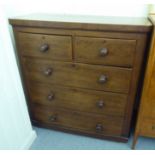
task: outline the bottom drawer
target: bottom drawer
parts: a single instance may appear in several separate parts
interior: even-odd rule
[[[121,134],[122,128],[123,118],[119,117],[112,117],[100,115],[93,115],[89,113],[84,113],[73,111],[66,110],[62,109],[58,109],[54,108],[50,109],[46,107],[41,105],[37,105],[32,108],[32,119],[40,123],[41,124],[46,124],[49,126],[61,127],[73,129],[75,131],[83,131],[87,133],[97,134],[104,135],[120,136]]]
[[[148,119],[144,119],[143,122],[141,122],[140,134],[144,136],[155,137],[155,120]]]

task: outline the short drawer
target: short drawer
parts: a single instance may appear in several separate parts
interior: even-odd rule
[[[26,69],[27,77],[31,80],[39,82],[43,82],[47,83],[56,84],[67,86],[72,86],[76,87],[93,89],[98,90],[102,90],[116,92],[128,93],[129,89],[131,75],[132,69],[123,68],[117,67],[110,67],[95,65],[89,65],[85,64],[64,62],[52,61],[43,60],[31,59],[25,59],[25,61],[24,65]]]
[[[142,123],[141,121],[140,134],[144,136],[155,137],[155,120],[149,119],[143,119]]]
[[[129,67],[133,66],[133,62],[135,54],[136,42],[136,40],[115,39],[101,38],[81,37],[80,37],[75,37],[74,45],[75,47],[75,58],[77,62],[83,62],[97,64],[111,65],[118,66],[124,66]]]
[[[111,117],[99,115],[92,115],[87,113],[83,113],[75,111],[71,111],[62,109],[50,108],[43,106],[36,106],[31,109],[33,114],[32,119],[40,123],[41,124],[45,124],[56,127],[56,126],[61,127],[69,128],[78,131],[83,131],[89,133],[94,133],[98,134],[118,136],[121,135],[123,119],[120,117]]]
[[[72,58],[72,44],[71,37],[69,36],[63,36],[51,35],[37,34],[25,33],[19,32],[17,35],[19,50],[24,56],[38,57],[51,59],[60,60],[71,60]]]
[[[125,107],[127,100],[127,95],[100,91],[90,90],[85,89],[64,87],[60,86],[35,83],[31,83],[30,86],[30,95],[32,103],[37,105],[38,104],[45,105],[51,107],[57,107],[71,109],[80,111],[89,112],[100,114],[104,114],[112,116],[122,116],[123,118],[124,114]]]

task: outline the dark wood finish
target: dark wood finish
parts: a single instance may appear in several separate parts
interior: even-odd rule
[[[42,58],[47,58],[57,60],[70,60],[71,62],[72,56],[72,41],[70,36],[63,36],[39,34],[23,33],[18,33],[17,35],[19,42],[18,41],[19,49],[20,51],[23,56],[28,56]],[[32,43],[33,41],[33,45]]]
[[[89,133],[93,133],[110,135],[119,136],[121,135],[122,124],[123,120],[121,117],[112,117],[101,115],[97,115],[86,113],[82,113],[75,111],[69,111],[64,109],[58,108],[60,109],[54,108],[54,107],[50,109],[50,108],[43,106],[36,106],[32,109],[33,113],[33,119],[40,122],[57,126],[58,125],[59,126],[71,128],[82,131],[86,131]]]
[[[137,42],[136,51],[137,52],[135,56],[133,69],[132,71],[132,75],[130,87],[128,97],[127,105],[125,111],[126,114],[124,120],[124,124],[127,124],[124,127],[123,131],[123,135],[130,136],[126,134],[128,133],[129,134],[131,123],[130,124],[131,120],[132,117],[128,117],[131,116],[133,116],[132,115],[134,104],[136,101],[136,96],[138,92],[137,91],[139,83],[140,85],[139,81],[141,77],[142,73],[144,70],[142,63],[144,63],[144,61],[146,61],[145,57],[144,57],[144,53],[148,51],[147,50],[148,47],[146,46],[148,42],[149,38],[148,36],[144,36],[146,37],[139,38]],[[138,102],[139,98],[137,101]],[[146,57],[146,53],[145,55]],[[142,52],[139,52],[140,51]]]
[[[119,142],[127,142],[128,140],[128,138],[120,136],[116,136],[104,135],[101,136],[101,134],[93,133],[89,133],[86,131],[82,131],[71,128],[64,127],[60,126],[56,126],[51,124],[50,125],[45,123],[42,123],[42,124],[36,121],[36,120],[30,119],[32,120],[32,124],[39,127],[46,128],[54,130],[58,130],[66,133],[73,134],[77,134],[85,136],[90,136],[88,137],[92,136],[90,137],[95,138],[104,139],[102,138],[109,140]]]
[[[30,95],[32,100],[32,104],[38,105],[39,104],[51,107],[56,107],[65,108],[73,110],[77,110],[85,112],[90,112],[100,114],[104,114],[114,116],[124,116],[124,110],[126,103],[127,99],[127,95],[114,93],[110,93],[101,91],[89,90],[79,88],[65,87],[60,86],[56,85],[30,83]]]
[[[150,20],[151,20],[154,26],[153,31],[151,43],[150,48],[150,52],[148,58],[147,64],[144,81],[143,86],[142,94],[141,97],[140,104],[137,121],[136,123],[136,127],[134,135],[134,139],[133,142],[132,147],[134,150],[138,137],[140,136],[155,137],[155,98],[154,91],[155,93],[155,14],[150,16]]]
[[[135,54],[136,44],[136,40],[132,40],[116,39],[99,38],[81,37],[75,37],[75,60],[78,62],[83,62],[97,64],[111,65],[118,66],[122,66],[129,67],[133,66],[133,62]]]
[[[112,139],[112,140],[127,141],[130,129],[130,125],[134,101],[136,96],[141,67],[147,47],[147,39],[149,38],[152,26],[148,20],[143,18],[119,18],[121,21],[115,18],[95,17],[88,18],[82,17],[84,22],[80,22],[77,17],[71,19],[58,17],[60,19],[50,16],[51,20],[47,18],[37,19],[35,15],[31,17],[25,17],[22,19],[10,19],[10,23],[12,23],[16,41],[18,57],[20,62],[24,85],[28,100],[28,105],[30,112],[31,119],[38,125],[49,128],[75,132],[96,137]],[[52,122],[58,121],[57,116],[53,115],[55,110],[59,115],[62,113],[64,119],[56,125]],[[53,43],[56,44],[55,50],[49,53],[50,47]],[[77,44],[77,38],[87,38],[84,41]],[[101,41],[106,39],[108,45],[103,47]],[[37,41],[31,38],[32,44],[27,37],[34,35]],[[107,131],[102,134],[101,135],[100,130],[104,129],[104,123]],[[42,40],[43,35],[49,41],[48,44]],[[50,124],[45,118],[50,115]],[[21,46],[24,46],[25,53],[23,54]],[[28,51],[26,45],[24,41],[28,42]],[[113,124],[109,124],[113,121],[115,126],[113,129]],[[21,42],[21,33],[24,39]],[[88,47],[87,41],[91,42]],[[69,122],[74,122],[70,124],[72,127],[69,126]],[[97,59],[96,51],[99,56]],[[99,60],[101,56],[103,60]],[[98,51],[99,47],[102,50]],[[110,54],[112,50],[113,55]]]
[[[73,37],[73,42],[74,40],[74,38],[78,36],[81,37],[91,37],[95,38],[97,37],[101,38],[118,39],[123,39],[128,40],[126,39],[132,40],[136,40],[136,41],[140,39],[141,37],[141,39],[151,32],[152,31],[148,31],[148,33],[130,33],[126,32],[108,31],[91,31],[89,30],[85,31],[77,29],[73,30],[74,29],[63,29],[49,28],[42,28],[35,26],[36,27],[31,27],[21,26],[23,27],[18,26],[14,26],[14,29],[19,32],[28,33],[46,34],[49,35],[58,35],[63,36],[61,35],[67,36],[69,35]],[[152,28],[151,26],[150,30]],[[74,52],[74,49],[73,50]]]
[[[99,66],[90,65],[86,64],[75,63],[65,62],[52,61],[33,59],[27,59],[27,57],[24,61],[24,65],[26,69],[27,78],[30,80],[41,82],[52,83],[61,85],[70,86],[100,90],[111,91],[115,92],[128,93],[130,82],[131,74],[132,70],[131,69],[115,67]],[[49,71],[53,72],[52,73],[48,75]]]

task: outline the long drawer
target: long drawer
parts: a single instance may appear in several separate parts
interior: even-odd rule
[[[109,91],[115,92],[128,93],[129,89],[131,75],[132,69],[123,68],[117,67],[109,67],[97,65],[92,65],[76,63],[65,62],[49,61],[45,60],[29,59],[25,58],[24,61],[24,65],[26,70],[27,78],[34,81],[43,82],[54,84],[84,88]]]
[[[115,93],[110,93],[101,91],[89,90],[77,88],[72,88],[46,84],[35,83],[31,83],[30,86],[30,95],[32,103],[38,105],[38,104],[45,105],[51,107],[56,107],[65,108],[73,110],[78,110],[80,111],[100,114],[104,114],[114,116],[122,116],[123,118],[124,114],[125,107],[127,100],[127,95]]]
[[[57,60],[70,60],[71,62],[72,56],[72,41],[70,36],[66,36],[52,35],[39,34],[27,33],[20,32],[16,34],[18,35],[17,36],[19,49],[22,55],[27,56],[43,58],[47,58]]]
[[[56,127],[56,126],[61,127],[69,128],[78,131],[85,131],[88,133],[93,133],[97,134],[106,135],[120,136],[120,135],[122,131],[122,125],[123,119],[120,117],[111,117],[100,115],[94,115],[86,113],[82,113],[74,111],[70,111],[59,108],[60,109],[55,108],[51,108],[44,106],[36,106],[32,108],[31,109],[33,114],[32,116],[33,118],[32,119],[39,122],[39,123],[48,125]]]
[[[133,62],[135,54],[136,44],[136,40],[115,39],[103,38],[83,37],[82,37],[75,37],[74,45],[75,49],[75,58],[77,62],[83,62],[87,63],[100,64],[118,66],[122,66],[129,67],[133,66]]]

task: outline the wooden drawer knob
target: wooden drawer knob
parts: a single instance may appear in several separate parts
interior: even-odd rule
[[[109,53],[108,52],[107,48],[102,48],[100,51],[100,56],[105,56]]]
[[[104,104],[103,100],[99,100],[97,103],[97,105],[99,108],[103,108]]]
[[[51,69],[53,68],[48,68],[44,71],[44,75],[49,76],[51,75],[53,70]]]
[[[96,127],[96,131],[99,132],[103,131],[103,128],[102,124],[97,124]]]
[[[51,101],[54,99],[54,94],[52,93],[50,93],[47,97],[48,100]]]
[[[49,119],[51,122],[55,122],[57,120],[57,116],[55,115],[53,115],[49,117]]]
[[[47,52],[49,48],[49,45],[48,44],[44,44],[40,46],[40,51],[43,52]]]
[[[101,75],[99,79],[99,83],[105,83],[107,80],[107,76],[103,75]]]

